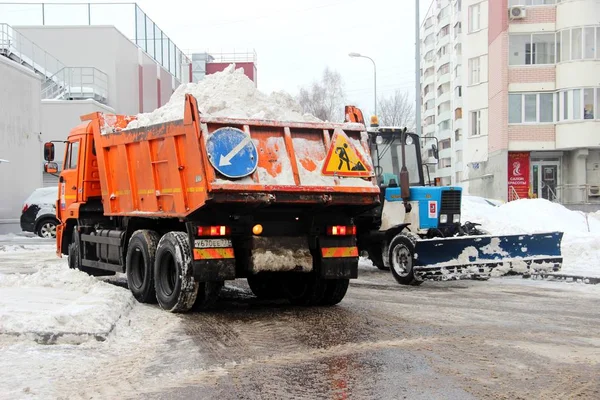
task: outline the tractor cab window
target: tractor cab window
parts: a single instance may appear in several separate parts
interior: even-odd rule
[[[392,137],[384,138],[382,144],[376,145],[377,147],[373,153],[374,158],[377,157],[377,149],[378,151],[379,162],[378,165],[382,168],[378,171],[381,173],[380,181],[382,185],[389,186],[391,180],[394,180],[399,187],[400,181],[400,171],[402,167],[402,149],[399,134]],[[409,175],[410,186],[420,186],[422,172],[419,164],[418,151],[418,142],[413,140],[412,143],[405,145],[406,165]]]
[[[79,141],[75,141],[68,144],[64,166],[63,170],[76,169],[78,164],[79,148]]]

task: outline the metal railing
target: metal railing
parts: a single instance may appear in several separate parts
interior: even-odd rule
[[[199,51],[199,53],[204,53],[209,54],[212,58],[210,62],[225,63],[234,63],[251,62],[256,63],[257,59],[257,54],[255,50],[249,50],[226,52],[213,52],[206,50],[204,51]],[[190,52],[187,53],[190,54]]]
[[[600,184],[596,185],[588,184],[564,184],[556,186],[556,196],[558,201],[562,204],[600,203]]]
[[[514,187],[514,186],[509,186],[509,197],[508,201],[513,201],[521,199]]]
[[[50,84],[42,86],[42,99],[63,99],[67,100],[80,99],[93,99],[100,102],[105,103],[108,97],[108,75],[95,67],[65,67],[52,76],[45,81]],[[52,84],[56,81],[61,81],[62,85]]]
[[[90,98],[105,103],[108,97],[108,75],[94,67],[67,67],[63,63],[6,23],[0,23],[0,54],[29,69],[41,78],[42,82],[41,99],[85,99]]]

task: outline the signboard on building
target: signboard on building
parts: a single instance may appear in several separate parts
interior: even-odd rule
[[[529,152],[509,152],[508,157],[508,199],[509,201],[521,198],[529,198],[530,178],[530,156]]]

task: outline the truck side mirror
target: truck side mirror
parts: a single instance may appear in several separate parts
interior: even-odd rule
[[[432,144],[431,148],[433,153],[434,158],[437,160],[439,160],[439,152],[437,147],[436,144]]]
[[[58,164],[55,162],[46,162],[44,166],[44,171],[47,173],[52,174],[56,174],[58,171]]]
[[[55,148],[53,143],[49,142],[48,142],[44,144],[44,159],[49,162],[55,161],[54,160]]]

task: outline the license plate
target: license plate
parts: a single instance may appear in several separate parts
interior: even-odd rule
[[[232,247],[232,243],[231,240],[227,239],[196,239],[195,242],[195,248],[225,248]]]

